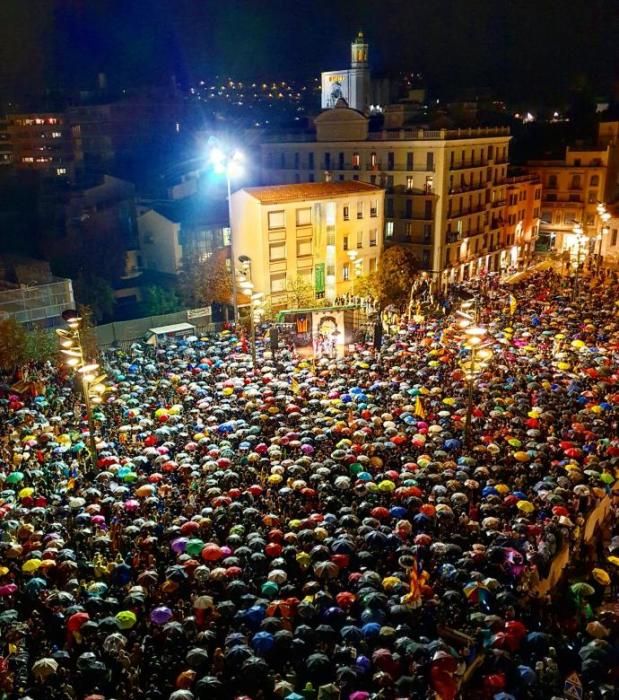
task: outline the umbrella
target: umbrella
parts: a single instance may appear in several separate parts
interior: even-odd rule
[[[47,657],[37,660],[32,667],[32,673],[37,680],[45,681],[49,676],[55,674],[59,665],[55,659]]]

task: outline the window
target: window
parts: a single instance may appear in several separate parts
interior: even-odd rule
[[[570,188],[573,189],[580,189],[581,187],[581,179],[580,175],[573,175],[571,180],[571,184]]]
[[[593,214],[587,214],[586,217],[586,225],[590,226],[594,225],[595,221],[595,218]]]
[[[347,205],[346,204],[343,208],[343,219],[346,221],[350,220],[349,219],[349,206]]]
[[[413,225],[410,221],[405,224],[405,238],[408,240],[412,240],[413,234]]]
[[[339,152],[338,159],[338,169],[343,170],[345,169],[344,160],[344,154],[343,152]]]
[[[327,171],[331,169],[331,154],[328,152],[324,154],[324,167]]]
[[[611,234],[611,247],[615,247],[617,244],[618,233],[618,229],[612,229]]]
[[[312,256],[312,239],[303,239],[297,241],[297,257]]]
[[[286,290],[286,273],[280,273],[276,274],[270,276],[270,285],[271,293],[280,293]]]
[[[369,272],[370,274],[376,272],[377,268],[377,257],[373,257],[369,259]],[[615,233],[616,235],[616,231],[615,229]]]
[[[55,131],[51,133],[51,138],[55,139],[63,137],[62,136],[62,132]]]
[[[590,187],[599,186],[599,176],[597,175],[592,175],[590,179]]]
[[[375,218],[377,215],[377,200],[372,200],[370,204],[370,217]]]
[[[358,201],[357,204],[357,219],[363,219],[363,201]]]
[[[435,170],[434,169],[434,153],[431,151],[427,153],[426,158],[426,170],[431,171]]]
[[[270,254],[269,258],[271,262],[285,260],[286,258],[286,248],[284,242],[280,242],[278,243],[274,243],[269,246],[270,250]]]
[[[376,152],[372,152],[370,156],[370,167],[373,169],[377,167],[377,156]]]
[[[390,197],[386,199],[386,211],[385,215],[391,219],[394,215],[394,205],[393,198]]]
[[[280,168],[285,169],[286,167],[286,161],[285,152],[281,152],[283,153],[280,153]]]
[[[413,218],[413,214],[412,199],[408,198],[405,201],[405,212],[404,217],[408,219],[409,219]]]
[[[360,155],[358,152],[354,152],[352,158],[352,163],[353,169],[359,169],[360,165]]]
[[[546,196],[546,200],[549,201],[557,201],[557,195],[555,194],[547,194]],[[577,198],[577,195],[576,196]]]
[[[595,203],[597,200],[597,192],[594,190],[588,192],[588,203]]]
[[[394,222],[392,221],[388,221],[387,223],[386,221],[385,232],[385,236],[388,240],[389,239],[393,237],[394,229]]]
[[[494,146],[490,145],[488,147],[488,160],[493,159],[494,155]]]
[[[359,249],[363,248],[363,231],[359,231],[357,232],[356,241],[356,245],[357,249]]]
[[[424,249],[422,253],[422,267],[425,268],[429,268],[430,264],[430,252],[428,249]]]
[[[377,229],[372,229],[370,230],[369,241],[369,246],[372,247],[376,247],[377,243]]]
[[[406,189],[407,191],[411,191],[413,188],[413,176],[407,176],[406,179]]]
[[[295,152],[294,155],[294,167],[295,169],[299,169],[300,167],[300,156],[299,152]]]
[[[349,281],[350,279],[350,263],[344,263],[343,266],[342,270],[343,274],[343,281]]]
[[[578,158],[574,160],[574,165],[578,167],[581,165],[581,159]]]
[[[426,179],[425,188],[425,192],[428,193],[432,193],[433,189],[433,180],[432,176],[427,176]]]
[[[315,182],[315,176],[313,172],[311,173],[309,173],[308,180],[310,182]]]
[[[300,227],[301,226],[306,226],[311,225],[311,208],[305,208],[301,209],[296,209],[296,225]]]
[[[557,176],[555,175],[549,175],[548,177],[547,184],[547,188],[550,188],[555,189],[557,186]]]
[[[285,213],[282,209],[282,211],[273,211],[268,213],[268,226],[269,230],[281,229],[285,227]]]
[[[59,176],[66,175],[67,171],[66,168],[60,167],[56,169],[56,174]]]
[[[432,228],[431,224],[424,224],[423,235],[423,243],[429,243],[431,242],[432,234]]]
[[[308,156],[308,169],[313,170],[314,168],[314,153],[309,151]]]
[[[390,191],[393,190],[394,182],[394,180],[393,175],[388,175],[386,178],[386,189]]]
[[[425,200],[424,205],[424,218],[429,219],[433,218],[432,217],[432,201],[430,200]]]
[[[569,201],[572,202],[580,202],[581,200],[580,195],[576,194],[570,194],[569,197]],[[556,201],[556,195],[553,195],[555,198]]]
[[[374,174],[373,173],[370,177],[370,183],[374,185],[376,185],[377,176]]]
[[[410,171],[414,169],[414,153],[412,152],[408,152],[407,155],[406,165],[406,169]]]
[[[541,198],[541,188],[537,189],[536,188],[535,194],[535,198],[536,200],[540,200]]]
[[[388,152],[387,157],[387,170],[391,171],[395,169],[395,156],[394,152]]]
[[[345,251],[349,250],[349,235],[348,237],[347,235],[343,237],[343,250]]]
[[[300,183],[301,180],[300,175],[301,174],[297,173],[295,175],[295,183]]]

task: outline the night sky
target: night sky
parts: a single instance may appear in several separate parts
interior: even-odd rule
[[[220,72],[241,78],[305,78],[348,65],[348,43],[360,28],[370,40],[371,62],[374,71],[407,69],[423,72],[436,92],[474,86],[491,88],[497,95],[509,99],[563,97],[575,80],[585,77],[597,92],[607,91],[619,68],[616,40],[619,35],[619,12],[617,0],[311,0],[45,0],[0,0],[0,94],[20,90],[31,93],[43,87],[75,87],[92,85],[97,71],[107,71],[111,85],[121,86],[156,80],[174,74],[185,83]]]

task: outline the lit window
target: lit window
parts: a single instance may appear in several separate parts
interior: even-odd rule
[[[276,243],[270,245],[270,261],[278,261],[285,260],[286,256],[286,252],[285,243]]]
[[[56,174],[59,176],[66,175],[67,171],[66,168],[57,168],[56,170]]]
[[[357,236],[356,245],[357,249],[361,249],[363,246],[363,231],[359,231],[357,232]]]
[[[297,257],[312,256],[312,243],[311,239],[305,239],[297,241]]]
[[[372,229],[370,232],[369,243],[370,247],[375,247],[377,244],[377,229]]]
[[[352,162],[353,168],[358,169],[360,166],[360,154],[358,153],[353,153],[352,160]]]
[[[386,222],[386,232],[385,234],[386,238],[391,238],[393,237],[394,229],[394,223],[393,221],[390,221]]]
[[[376,218],[377,214],[377,200],[372,200],[370,206],[370,217]]]
[[[349,281],[350,277],[350,263],[344,263],[343,268],[343,280],[345,281]]]
[[[357,219],[362,219],[363,217],[363,201],[358,201],[357,204]]]
[[[277,293],[284,292],[286,288],[286,275],[282,273],[283,274],[271,275],[270,281],[271,293]]]
[[[348,236],[344,236],[343,239],[343,250],[345,251],[349,250],[349,238]]]
[[[60,138],[61,138],[62,134],[63,133],[55,131],[51,133],[51,137],[55,139]]]
[[[273,211],[268,213],[268,226],[269,230],[280,229],[285,227],[285,211]]]
[[[306,208],[302,209],[296,209],[296,222],[297,226],[304,226],[311,225],[311,208]]]
[[[406,189],[409,191],[413,189],[413,177],[411,176],[407,176],[406,179]]]
[[[344,206],[343,209],[343,219],[345,220],[349,220],[349,206]]]

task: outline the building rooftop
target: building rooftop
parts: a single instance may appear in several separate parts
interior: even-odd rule
[[[219,200],[214,200],[198,194],[178,200],[158,200],[145,203],[162,216],[175,223],[190,225],[196,224],[205,225],[227,224],[228,214],[226,203]]]
[[[288,202],[312,200],[346,196],[354,194],[368,194],[384,191],[380,187],[366,183],[355,181],[304,183],[258,187],[242,188],[246,193],[265,204],[275,204]]]

